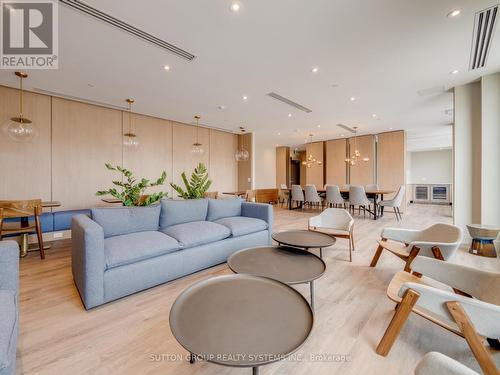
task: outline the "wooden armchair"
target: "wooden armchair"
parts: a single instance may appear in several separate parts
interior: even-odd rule
[[[398,272],[391,281],[387,291],[387,296],[397,304],[396,311],[385,333],[377,347],[376,351],[379,355],[387,356],[409,315],[413,312],[446,329],[464,338],[483,371],[487,375],[496,375],[500,374],[487,349],[483,344],[484,337],[492,347],[497,348],[500,335],[500,274],[483,271],[426,257],[419,256],[412,263],[412,270],[430,278],[421,278],[403,271]],[[448,285],[446,290],[441,284]],[[435,281],[442,283],[438,285]]]
[[[31,199],[33,200],[0,201],[0,241],[3,235],[10,234],[26,234],[36,232],[39,246],[41,259],[45,258],[42,232],[41,227],[42,203],[41,199]],[[6,226],[4,219],[9,218],[21,218],[20,226],[13,227],[11,226]],[[30,224],[29,219],[30,217],[34,217],[34,222]]]

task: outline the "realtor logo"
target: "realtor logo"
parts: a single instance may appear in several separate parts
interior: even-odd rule
[[[0,0],[0,18],[2,35],[0,39],[0,69],[58,69],[58,3],[48,0]]]

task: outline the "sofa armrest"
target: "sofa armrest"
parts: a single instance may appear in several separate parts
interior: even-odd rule
[[[245,217],[249,217],[256,218],[266,221],[268,225],[270,230],[272,229],[273,219],[273,207],[269,204],[258,203],[248,202],[242,202],[242,208],[241,215]]]
[[[104,244],[104,231],[101,226],[85,215],[75,215],[72,219],[71,232],[72,230],[72,271],[74,280],[86,309],[88,309],[104,303],[104,275],[105,267]]]
[[[9,290],[13,291],[18,293],[19,285],[19,247],[16,241],[4,240],[6,241],[0,241],[0,289]]]

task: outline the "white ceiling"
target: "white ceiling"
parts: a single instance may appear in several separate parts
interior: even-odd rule
[[[114,105],[124,105],[124,98],[135,97],[134,111],[189,123],[195,114],[202,115],[202,124],[232,130],[243,125],[278,144],[296,145],[304,142],[311,131],[315,140],[339,137],[343,132],[335,124],[358,125],[361,133],[383,132],[392,128],[409,130],[409,150],[428,148],[430,139],[434,148],[450,146],[452,117],[444,112],[453,106],[451,93],[421,96],[416,92],[440,86],[448,88],[474,80],[482,75],[500,71],[500,31],[496,29],[487,67],[470,73],[468,67],[474,12],[496,4],[497,0],[240,0],[243,9],[236,14],[229,10],[230,0],[152,0],[146,1],[120,0],[86,0],[88,4],[195,54],[198,58],[189,62],[122,31],[60,4],[60,28],[59,71],[32,71],[25,84],[30,89],[37,88]],[[312,109],[310,114],[296,110],[266,96],[271,90]],[[0,84],[16,87],[17,83],[12,71],[0,71]],[[462,12],[457,18],[447,18],[446,13],[460,7]],[[172,68],[168,73],[162,69],[166,63]],[[461,70],[458,75],[449,74],[454,69]],[[310,71],[313,67],[319,67],[317,74]],[[242,95],[249,96],[247,101],[242,101]]]

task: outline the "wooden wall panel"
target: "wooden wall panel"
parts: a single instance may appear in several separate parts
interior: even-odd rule
[[[301,162],[305,161],[306,157],[306,153],[305,151],[301,151],[299,152],[300,168],[300,184],[303,188],[306,184],[306,173],[307,167]]]
[[[375,140],[374,135],[357,136],[357,147],[361,154],[361,159],[367,156],[370,160],[366,162],[359,160],[356,165],[349,167],[350,185],[366,185],[375,183],[374,178],[375,154]],[[349,139],[350,154],[354,153],[354,137]]]
[[[310,168],[306,168],[306,184],[311,184],[315,185],[318,190],[323,189],[324,185],[324,142],[315,142],[306,144],[306,160],[311,154],[312,156],[323,163],[321,165],[313,164]]]
[[[230,133],[210,129],[210,152],[209,175],[213,182],[209,191],[226,192],[236,191],[238,186],[238,167],[235,155],[237,148],[238,136]]]
[[[287,186],[289,185],[290,177],[290,147],[282,146],[280,147],[276,147],[276,188],[279,188],[283,184]]]
[[[379,187],[382,189],[389,189],[397,191],[400,186],[405,184],[406,158],[406,140],[404,131],[397,131],[393,132],[390,132],[378,134],[377,159],[377,164],[378,170],[377,174]],[[390,199],[393,195],[385,197],[383,199]],[[405,198],[402,202],[406,202]]]
[[[173,123],[173,156],[173,174],[169,180],[184,188],[184,185],[181,178],[181,173],[186,172],[188,179],[196,166],[201,162],[205,164],[210,172],[210,167],[209,163],[210,159],[210,144],[209,129],[199,127],[199,141],[203,146],[204,152],[202,155],[191,153],[192,144],[196,142],[196,126],[174,122]],[[177,198],[177,193],[174,192],[172,197]]]
[[[246,133],[248,134],[238,136],[238,144],[243,146],[249,153],[249,161],[242,161],[238,162],[238,191],[244,191],[252,189],[252,181],[253,177],[252,175],[253,151],[253,133]]]
[[[10,118],[19,116],[19,90],[0,86],[0,136],[0,199],[25,199],[40,198],[44,200],[51,200],[51,182],[50,178],[51,164],[51,97],[27,92],[24,96],[24,116],[33,121],[36,135],[30,142],[23,143],[17,142],[9,138],[4,132],[3,126]]]
[[[95,196],[95,192],[110,187],[112,180],[119,176],[107,170],[104,165],[105,163],[122,164],[122,115],[120,111],[53,97],[52,102],[52,126],[53,130],[52,153],[53,166],[52,171],[52,179],[53,199],[61,202],[62,206],[58,210],[86,208],[102,204],[100,198]]]
[[[345,139],[336,139],[325,142],[325,170],[326,184],[336,185],[341,186],[347,183],[346,178],[346,172],[347,166],[345,161],[346,155],[347,144]]]
[[[148,189],[145,193],[150,192],[166,191],[172,197],[172,190],[169,183],[171,181],[173,172],[172,167],[172,122],[167,120],[136,114],[132,114],[132,130],[138,137],[139,144],[137,148],[123,147],[123,166],[135,173],[136,177],[156,180],[164,169],[167,173],[167,177],[165,185]],[[123,118],[123,126],[124,132],[128,132],[128,112],[122,112]]]

